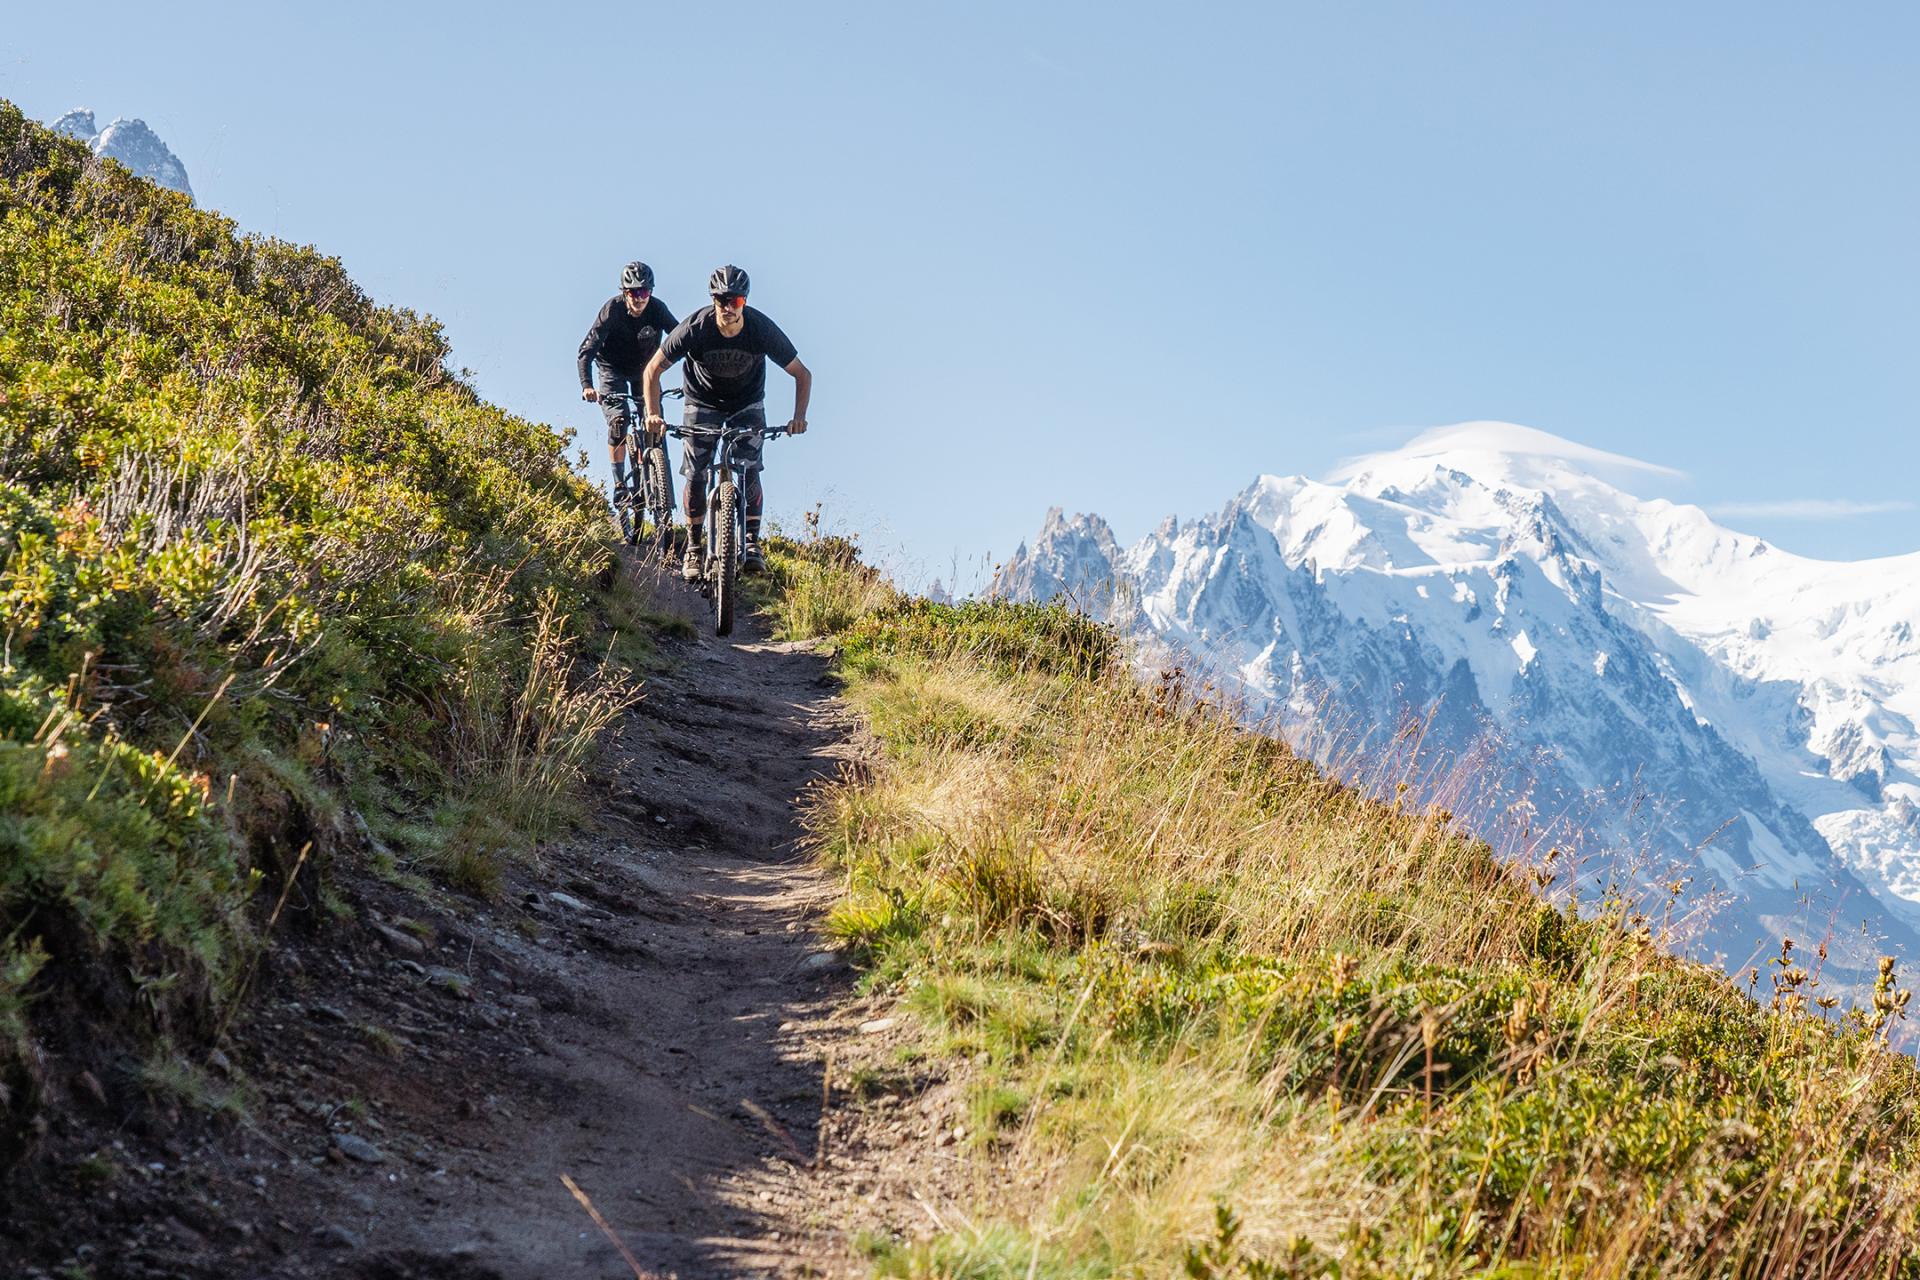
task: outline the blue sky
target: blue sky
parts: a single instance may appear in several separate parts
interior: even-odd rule
[[[1920,549],[1920,363],[1920,9],[1897,4],[1101,4],[547,6],[346,1],[329,7],[90,3],[84,22],[50,4],[10,12],[0,36],[0,93],[42,120],[75,106],[147,119],[185,162],[201,200],[254,229],[336,252],[374,297],[438,315],[484,393],[520,413],[577,429],[605,476],[600,416],[576,399],[573,348],[629,256],[654,264],[663,297],[684,315],[719,262],[738,261],[817,375],[812,434],[769,446],[769,506],[777,517],[822,500],[829,525],[860,531],[909,578],[971,576],[1035,529],[1049,504],[1102,512],[1127,541],[1167,514],[1212,510],[1259,472],[1314,474],[1443,422],[1501,417],[1684,471],[1661,490],[1805,554],[1852,558]],[[788,380],[774,373],[771,409],[784,417]]]

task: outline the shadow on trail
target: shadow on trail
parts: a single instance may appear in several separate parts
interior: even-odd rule
[[[635,1274],[560,1181],[565,1173],[583,1189],[647,1274],[692,1277],[819,1273],[822,1242],[804,1239],[807,1170],[820,1143],[823,1063],[793,1027],[850,1003],[852,976],[811,931],[834,889],[799,853],[797,807],[806,789],[855,758],[852,717],[837,701],[826,659],[800,647],[765,643],[748,636],[690,642],[674,670],[652,679],[606,755],[603,812],[591,835],[547,853],[535,887],[512,890],[537,918],[499,931],[502,964],[515,974],[517,990],[540,1006],[533,1032],[484,1081],[440,1080],[445,1089],[486,1091],[458,1160],[415,1179],[373,1226],[369,1251],[335,1273],[359,1277],[631,1277]]]

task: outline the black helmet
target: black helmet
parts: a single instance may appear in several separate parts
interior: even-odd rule
[[[621,289],[652,289],[654,284],[654,273],[649,265],[639,260],[627,263],[621,272],[620,283]]]
[[[748,294],[750,286],[748,274],[742,269],[734,265],[728,264],[715,270],[709,278],[709,294],[716,297],[729,294],[744,296]]]

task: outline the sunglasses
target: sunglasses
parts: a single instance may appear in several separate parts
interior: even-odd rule
[[[630,288],[625,290],[627,296],[636,300],[644,301],[650,298],[651,290],[643,288],[639,289]]]
[[[722,294],[715,296],[715,301],[720,305],[729,309],[735,309],[745,305],[745,295],[737,294]]]

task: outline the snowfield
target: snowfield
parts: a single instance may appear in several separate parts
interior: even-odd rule
[[[1831,964],[1857,979],[1881,951],[1920,955],[1920,639],[1920,554],[1849,563],[1804,558],[1717,524],[1699,507],[1637,497],[1619,485],[1672,471],[1512,424],[1476,422],[1428,431],[1400,449],[1353,460],[1323,481],[1263,475],[1217,513],[1184,526],[1172,520],[1126,550],[1097,516],[1050,514],[1035,544],[1021,547],[995,578],[994,593],[1023,600],[1066,596],[1141,638],[1149,661],[1179,660],[1234,684],[1255,717],[1346,774],[1391,767],[1514,856],[1536,856],[1551,843],[1587,858],[1582,897],[1629,861],[1642,888],[1686,880],[1681,904],[1699,909],[1685,948],[1737,969],[1777,950],[1783,932],[1802,944],[1827,939]],[[1419,726],[1417,764],[1394,745]]]

